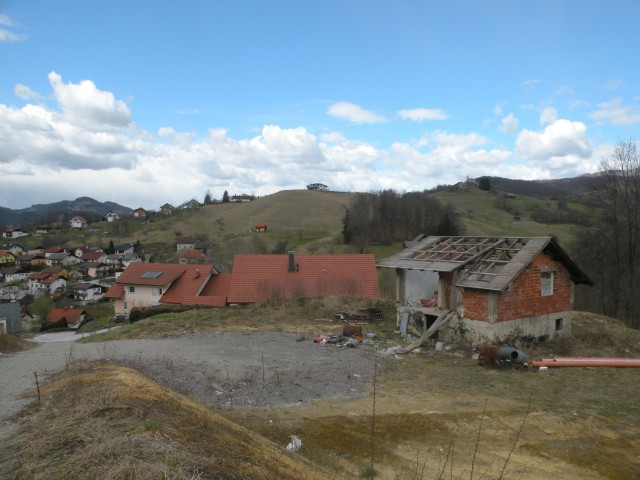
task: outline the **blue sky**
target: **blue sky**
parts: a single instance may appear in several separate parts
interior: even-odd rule
[[[192,198],[203,199],[207,190],[217,199],[225,192],[263,195],[320,182],[340,191],[419,190],[484,174],[526,179],[563,178],[594,172],[619,141],[637,137],[640,123],[640,69],[637,64],[639,1],[606,2],[586,0],[400,1],[130,1],[0,0],[0,206],[16,208],[85,196],[153,209],[167,202],[177,205]]]

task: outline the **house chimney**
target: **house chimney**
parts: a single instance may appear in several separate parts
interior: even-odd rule
[[[289,251],[288,254],[288,261],[289,259],[288,266],[288,271],[291,272],[295,272],[296,270],[295,268],[294,251]]]

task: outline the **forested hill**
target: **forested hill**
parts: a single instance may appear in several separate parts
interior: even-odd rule
[[[489,177],[492,189],[507,193],[535,198],[548,199],[570,199],[588,193],[593,190],[594,175],[583,175],[579,177],[548,180],[519,180],[500,177]]]
[[[88,221],[95,221],[99,220],[107,213],[112,211],[125,215],[129,214],[134,210],[111,201],[101,202],[89,197],[80,197],[73,200],[66,200],[48,204],[36,204],[24,209],[12,209],[0,207],[0,225],[29,225],[34,226],[40,224],[50,224],[67,220],[77,214],[84,216]]]

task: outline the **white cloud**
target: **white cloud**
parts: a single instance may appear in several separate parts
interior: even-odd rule
[[[586,108],[590,106],[590,102],[583,100],[573,100],[575,101],[571,101],[567,104],[570,109],[582,109]]]
[[[111,92],[99,90],[91,80],[84,80],[77,84],[70,83],[64,84],[60,75],[52,71],[48,76],[51,85],[57,102],[60,107],[65,118],[72,123],[80,125],[90,126],[98,128],[123,127],[131,124],[131,113],[128,106],[122,100],[117,100]]]
[[[303,127],[285,128],[278,125],[265,125],[247,138],[232,138],[225,128],[210,128],[205,139],[196,139],[193,132],[180,132],[172,125],[165,125],[152,134],[135,127],[128,107],[111,93],[100,90],[88,80],[75,84],[63,84],[58,74],[51,74],[55,105],[29,103],[21,108],[0,104],[0,137],[4,140],[0,153],[0,169],[4,174],[0,197],[0,205],[14,208],[88,195],[103,201],[109,200],[133,207],[156,208],[166,202],[177,204],[192,198],[202,198],[208,189],[219,198],[225,189],[231,193],[253,192],[262,195],[285,189],[302,188],[308,183],[323,182],[335,190],[365,191],[389,188],[412,191],[459,181],[465,176],[496,175],[518,178],[551,178],[561,172],[568,176],[596,170],[603,150],[593,152],[583,123],[556,119],[542,131],[523,131],[518,137],[517,156],[507,147],[494,145],[492,139],[477,133],[428,132],[416,140],[378,148],[365,141],[351,139],[341,132],[329,131],[317,135]]]
[[[450,117],[441,109],[414,108],[416,109],[404,109],[399,111],[398,114],[399,117],[406,120],[416,121],[433,120],[444,120]]]
[[[542,81],[533,79],[529,79],[524,81],[521,84],[521,86],[531,89],[535,89]]]
[[[559,119],[548,125],[541,133],[525,129],[519,133],[516,143],[516,153],[519,158],[528,162],[538,163],[555,172],[586,171],[595,171],[599,162],[593,158],[594,151],[587,134],[587,126],[581,122],[576,122],[563,119]]]
[[[541,113],[540,117],[540,121],[541,125],[550,124],[554,122],[557,118],[557,112],[555,108],[551,107],[545,107]]]
[[[624,105],[621,98],[617,98],[607,102],[605,102],[598,104],[599,109],[588,114],[589,118],[599,121],[607,121],[613,125],[619,126],[630,125],[640,122],[640,114],[634,106],[628,105]]]
[[[339,102],[331,105],[326,113],[329,115],[338,118],[345,119],[353,123],[364,124],[380,123],[386,121],[384,117],[370,111],[366,110],[355,104],[348,102]]]
[[[613,79],[606,82],[603,86],[603,88],[608,91],[614,91],[619,89],[624,86],[624,81],[619,79]]]
[[[554,94],[557,95],[570,95],[574,93],[573,89],[571,87],[567,86],[560,86],[554,90]]]
[[[20,98],[27,100],[37,99],[41,97],[39,94],[31,89],[27,86],[17,83],[14,88],[14,94]]]
[[[494,106],[492,112],[493,110],[494,115],[499,116],[503,113],[504,104],[502,103]]]
[[[558,95],[573,95],[573,88],[572,88],[567,85],[563,85],[563,86],[557,88],[552,92]]]
[[[163,137],[163,138],[172,136],[176,133],[174,129],[171,127],[160,127],[158,130],[157,134],[159,137]]]
[[[9,30],[19,27],[9,16],[0,13],[0,42],[9,43],[21,41],[26,38],[23,34],[15,33]]]
[[[464,178],[465,175],[478,176],[499,172],[502,164],[510,159],[512,155],[510,151],[503,149],[487,149],[483,147],[489,143],[489,139],[477,133],[463,134],[454,134],[446,132],[431,132],[413,144],[398,142],[393,144],[389,153],[389,163],[396,170],[408,172],[412,175],[412,190],[427,188],[437,184],[454,183]]]
[[[510,134],[516,131],[519,125],[519,120],[511,113],[510,113],[501,120],[500,130],[504,133]]]

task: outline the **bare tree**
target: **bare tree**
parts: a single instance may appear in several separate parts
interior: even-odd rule
[[[597,222],[591,227],[583,230],[577,237],[576,250],[578,260],[589,272],[596,283],[597,297],[600,303],[599,308],[603,313],[623,319],[636,328],[640,325],[640,297],[637,293],[640,286],[640,157],[637,140],[629,140],[619,142],[612,156],[601,162],[600,171],[595,180],[594,186],[598,195],[601,214]]]

